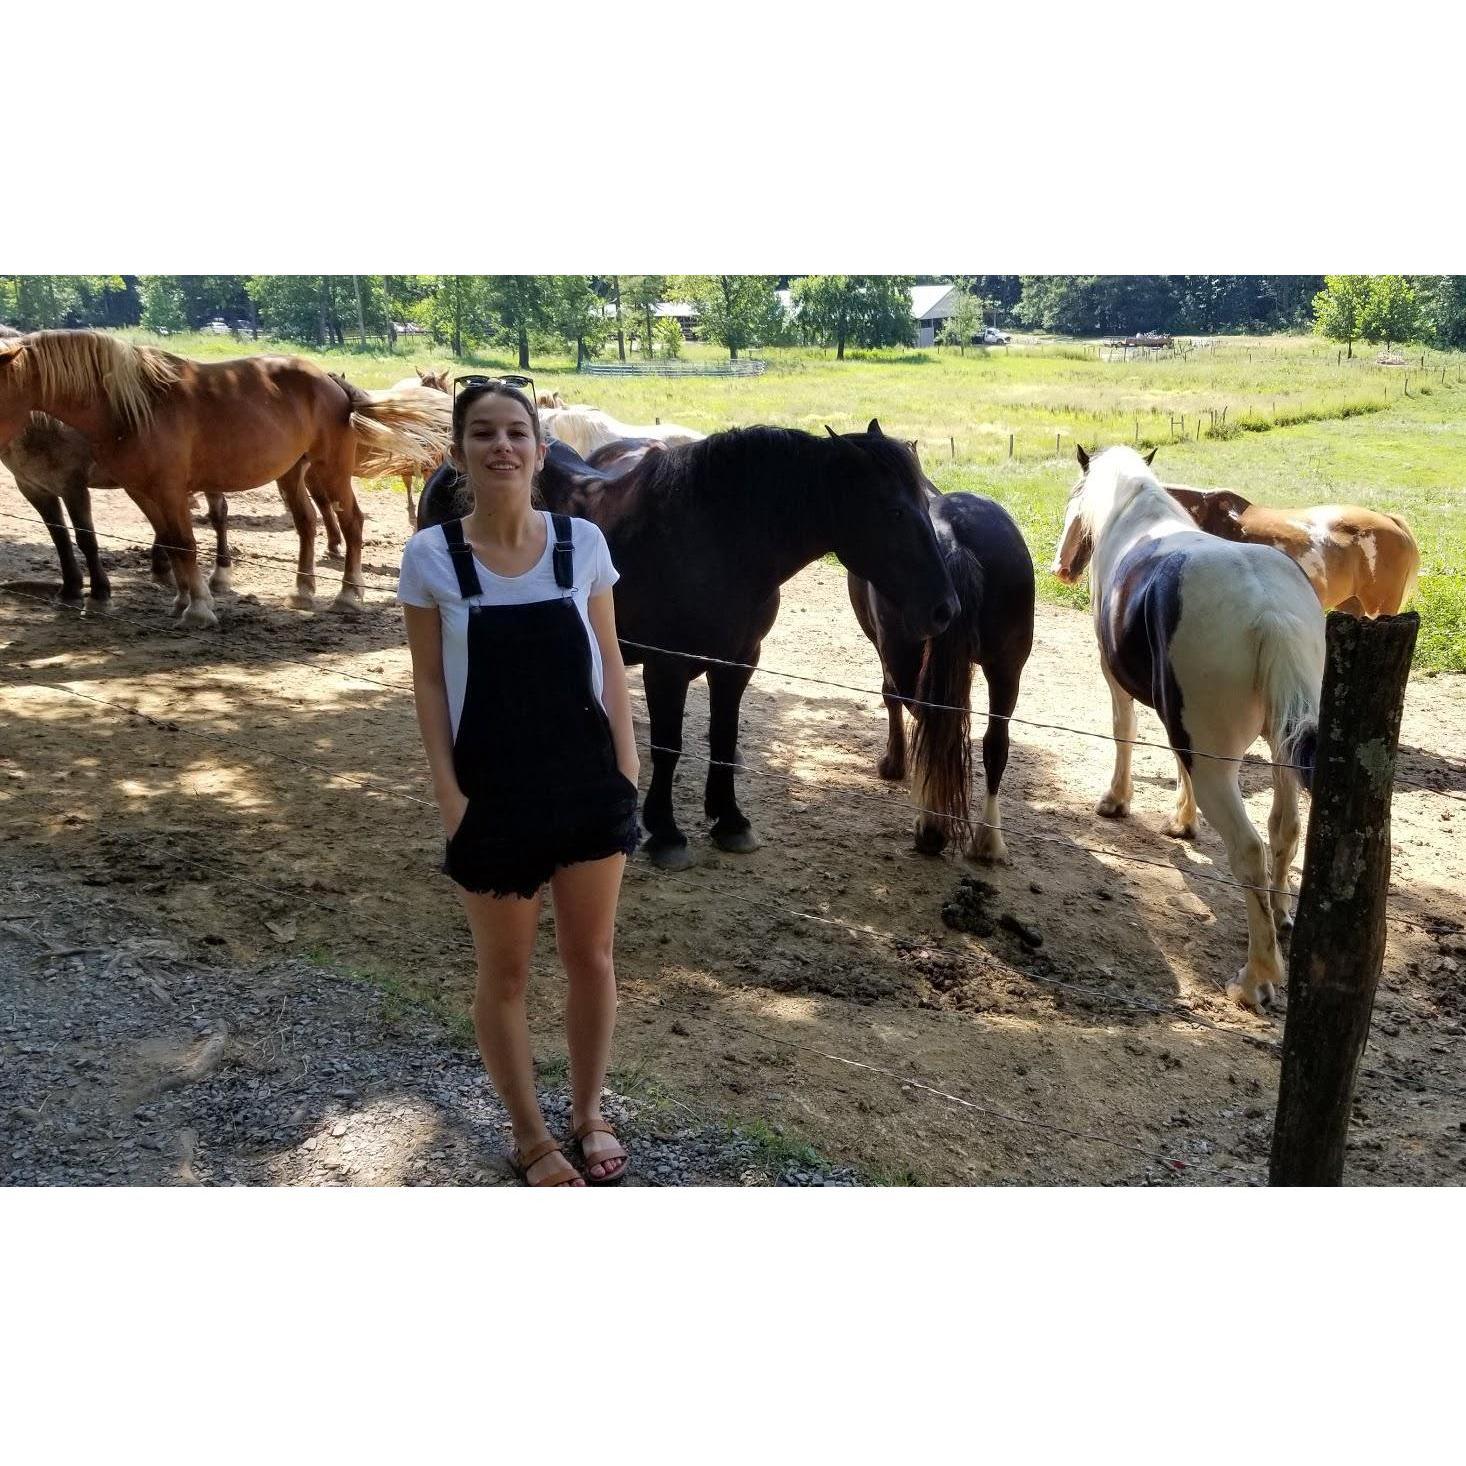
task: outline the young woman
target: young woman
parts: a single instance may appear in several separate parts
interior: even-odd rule
[[[626,855],[636,848],[637,761],[625,672],[615,631],[612,590],[618,576],[598,526],[534,508],[533,485],[546,451],[537,414],[529,398],[499,379],[479,379],[464,387],[454,402],[451,458],[473,489],[472,514],[414,534],[404,550],[398,598],[405,609],[418,719],[448,843],[444,869],[460,887],[476,951],[475,1029],[483,1061],[511,1117],[516,1148],[510,1161],[528,1185],[609,1185],[623,1180],[630,1159],[599,1111],[615,1021],[614,920]],[[585,1169],[584,1181],[548,1132],[535,1091],[525,997],[544,884],[552,890],[557,948],[568,979],[566,1018],[575,1142]]]

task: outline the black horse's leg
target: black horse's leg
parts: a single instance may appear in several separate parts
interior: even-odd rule
[[[711,760],[706,782],[705,812],[713,824],[711,832],[714,842],[723,850],[736,853],[748,853],[760,847],[748,820],[739,809],[736,798],[734,765],[737,761],[737,739],[741,699],[752,675],[752,668],[718,666],[708,669],[709,701],[709,740]]]
[[[922,643],[890,638],[882,645],[883,697],[888,715],[888,739],[886,752],[877,764],[877,774],[884,780],[901,781],[907,772],[907,749],[903,710],[909,705],[905,700],[914,696],[921,662]]]
[[[676,824],[672,801],[673,782],[680,753],[685,702],[691,678],[686,664],[679,659],[649,657],[643,664],[643,679],[650,719],[653,769],[651,784],[643,806],[643,822],[649,835],[643,847],[651,862],[665,869],[680,869],[692,863],[686,839]]]
[[[45,524],[57,553],[62,577],[62,586],[57,598],[62,604],[80,606],[83,599],[83,579],[75,557],[62,510],[62,501],[59,495],[49,491],[27,486],[16,481],[22,494],[36,510]]]
[[[71,476],[63,493],[77,543],[86,561],[90,583],[90,598],[97,603],[106,603],[111,597],[110,582],[102,563],[92,517],[90,493],[84,471]]]
[[[227,529],[228,513],[227,498],[223,493],[209,492],[205,495],[209,522],[216,535],[216,555],[215,570],[210,579],[210,588],[215,594],[232,591],[231,575],[232,557],[229,549]]]
[[[1001,826],[998,792],[1008,759],[1010,742],[1009,719],[1017,703],[1021,662],[1017,668],[983,666],[988,688],[989,717],[982,744],[986,791],[986,799],[983,814],[974,824],[971,854],[974,859],[996,864],[1009,864],[1009,857]]]

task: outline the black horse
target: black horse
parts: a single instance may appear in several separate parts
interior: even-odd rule
[[[1009,752],[1008,718],[1016,706],[1021,675],[1033,645],[1035,581],[1032,558],[1016,523],[1001,506],[976,494],[931,495],[928,511],[961,606],[956,619],[937,635],[924,639],[911,633],[898,609],[878,587],[851,570],[847,583],[859,624],[880,653],[889,723],[888,745],[877,771],[883,779],[900,780],[907,770],[903,707],[910,705],[915,724],[912,766],[916,848],[926,854],[940,853],[950,836],[958,841],[970,833],[969,853],[976,859],[1006,863],[1008,856],[1002,833],[997,794]],[[982,745],[987,797],[982,823],[972,829],[969,798],[971,771],[969,699],[974,665],[981,665],[987,683],[989,719]]]
[[[565,445],[553,440],[538,487],[546,507],[590,519],[601,527],[621,576],[615,590],[616,616],[627,664],[641,663],[651,726],[653,775],[643,810],[647,854],[657,865],[676,869],[690,862],[686,839],[675,822],[671,797],[687,691],[693,678],[706,674],[709,688],[711,762],[704,792],[714,842],[725,851],[749,852],[759,845],[736,800],[734,774],[740,701],[779,606],[779,586],[814,559],[831,552],[883,590],[916,639],[945,629],[959,607],[925,507],[929,486],[909,446],[884,435],[874,419],[864,434],[818,436],[774,427],[737,428],[693,443],[639,455],[627,471],[613,474],[591,468]],[[471,508],[463,481],[446,465],[426,485],[419,508],[420,526],[462,516]]]

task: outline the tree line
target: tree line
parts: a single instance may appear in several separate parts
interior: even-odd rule
[[[1193,334],[1315,328],[1337,340],[1429,341],[1443,347],[1466,346],[1466,276],[1434,276],[975,275],[969,276],[823,275],[252,275],[0,276],[0,320],[23,329],[70,327],[143,327],[166,335],[223,321],[234,330],[315,347],[394,349],[402,330],[427,333],[438,347],[461,357],[485,347],[508,348],[526,370],[535,352],[573,352],[576,357],[678,355],[684,338],[678,322],[658,307],[681,301],[692,307],[698,338],[738,353],[760,346],[806,344],[834,349],[910,346],[916,337],[909,290],[916,283],[956,285],[957,305],[941,340],[964,346],[985,319],[1060,334],[1087,336],[1158,331]]]

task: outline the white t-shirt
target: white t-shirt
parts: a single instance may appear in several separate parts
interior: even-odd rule
[[[482,593],[468,601],[462,597],[443,530],[435,525],[414,534],[405,545],[397,597],[398,604],[439,609],[442,625],[443,666],[455,739],[466,694],[467,670],[467,632],[470,605],[516,605],[561,598],[565,594],[555,581],[553,569],[554,531],[549,511],[541,511],[546,530],[546,549],[532,568],[518,576],[501,576],[473,558]],[[588,617],[588,598],[613,587],[619,578],[600,528],[590,521],[571,517],[575,605],[586,628],[591,653],[593,690],[604,706],[604,677],[599,645]]]

